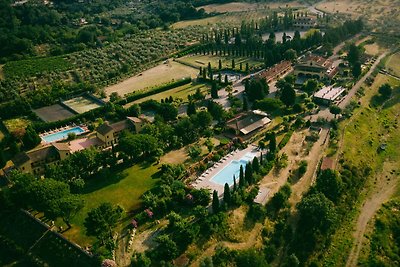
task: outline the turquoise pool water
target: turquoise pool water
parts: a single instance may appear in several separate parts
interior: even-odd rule
[[[77,135],[84,133],[85,131],[84,129],[78,126],[73,128],[72,128],[55,133],[44,136],[42,138],[46,143],[50,143],[65,139],[67,138],[69,133],[74,133]]]
[[[214,176],[212,178],[210,181],[220,185],[225,185],[227,182],[229,186],[233,185],[233,177],[235,174],[236,182],[238,183],[239,176],[240,170],[240,166],[243,166],[243,169],[245,169],[246,164],[253,159],[256,155],[252,153],[248,153],[240,159],[238,160],[234,160],[232,161]]]

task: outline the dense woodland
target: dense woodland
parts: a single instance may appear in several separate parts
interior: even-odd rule
[[[82,50],[88,47],[98,47],[105,41],[114,41],[128,33],[136,33],[140,30],[144,30],[163,26],[183,19],[198,18],[205,16],[204,10],[197,10],[190,2],[178,1],[171,1],[167,4],[163,1],[131,2],[121,0],[115,1],[109,1],[99,0],[87,2],[53,0],[54,5],[46,5],[38,1],[29,1],[25,4],[11,5],[12,0],[1,0],[0,5],[0,30],[2,34],[0,38],[2,49],[0,53],[0,62],[5,62],[9,60],[16,60],[37,55],[57,55]],[[110,17],[109,12],[117,8],[127,8],[131,11],[126,14],[113,14]],[[43,52],[43,47],[37,48],[37,45],[46,45]],[[86,21],[81,21],[82,17]]]

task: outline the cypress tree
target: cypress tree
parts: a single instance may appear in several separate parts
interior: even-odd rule
[[[214,213],[217,213],[219,210],[219,204],[220,206],[219,200],[218,193],[215,189],[213,192],[212,207]]]
[[[203,68],[201,67],[200,66],[199,75],[202,76],[203,72]]]
[[[253,176],[252,167],[250,162],[249,161],[246,165],[245,172],[245,180],[248,184],[252,184],[253,182]]]
[[[219,60],[219,68],[221,71],[222,67],[222,62],[220,58]]]
[[[252,164],[252,168],[256,173],[259,172],[260,168],[260,164],[258,159],[256,156],[253,160]]]
[[[231,202],[231,194],[230,189],[228,183],[225,183],[224,188],[224,194],[223,199],[225,204],[226,203],[228,206]]]
[[[248,104],[247,97],[244,96],[243,99],[243,110],[246,111],[248,110]]]
[[[235,61],[236,60],[232,59],[232,69],[235,69]]]
[[[227,84],[228,84],[229,80],[228,82],[228,77],[229,76],[225,75],[225,79],[224,83]]]
[[[244,187],[245,185],[244,174],[243,167],[241,164],[240,168],[239,183],[239,187]]]
[[[234,181],[233,186],[233,191],[236,191],[237,189],[237,187],[235,175],[233,175],[233,183]]]
[[[206,69],[204,69],[202,75],[202,77],[205,81],[207,78],[207,74]]]
[[[239,66],[241,67],[239,67],[241,71],[243,68],[242,63],[241,61]]]
[[[263,163],[263,155],[261,151],[260,156],[260,165],[264,164]]]
[[[211,93],[211,97],[215,99],[218,98],[218,92],[217,85],[215,81],[212,82]]]

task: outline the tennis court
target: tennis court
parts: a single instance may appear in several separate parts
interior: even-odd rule
[[[97,108],[103,106],[102,102],[99,100],[95,100],[97,99],[87,96],[80,96],[62,102],[62,104],[79,114],[84,113],[86,112]]]
[[[59,104],[49,106],[33,110],[36,115],[41,119],[46,122],[53,122],[61,120],[67,119],[75,115],[73,112]]]

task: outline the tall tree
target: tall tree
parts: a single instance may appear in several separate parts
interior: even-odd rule
[[[188,104],[187,109],[187,115],[190,116],[194,114],[196,114],[196,110],[195,103],[192,101],[191,100]]]
[[[218,90],[216,81],[214,81],[212,82],[211,91],[211,96],[213,99],[217,99],[218,97]]]
[[[260,168],[260,164],[258,158],[259,157],[254,157],[252,164],[252,168],[256,173],[259,172]]]
[[[329,169],[325,170],[323,170],[318,176],[316,182],[316,189],[320,192],[322,193],[333,202],[337,202],[339,198],[342,193],[343,187],[343,183],[340,175],[337,171]]]
[[[253,171],[252,167],[251,162],[250,162],[246,164],[245,173],[245,178],[246,182],[250,185],[253,184],[254,180],[253,182]]]
[[[84,223],[88,235],[95,236],[104,242],[106,239],[111,238],[113,229],[121,217],[123,211],[121,207],[117,206],[114,206],[110,203],[106,202],[101,204],[97,207],[89,211]]]
[[[37,133],[33,128],[31,125],[28,125],[25,131],[25,133],[22,139],[24,146],[27,149],[31,149],[37,146],[41,141],[41,139]]]
[[[231,202],[231,195],[230,188],[228,184],[229,183],[225,183],[224,188],[224,193],[223,197],[224,203],[226,203],[228,206]]]
[[[213,192],[212,207],[213,212],[216,213],[219,211],[220,205],[218,194],[218,193],[215,189]]]
[[[245,179],[244,174],[243,165],[240,166],[239,181],[239,187],[244,187],[245,185]]]
[[[295,103],[296,99],[296,95],[295,91],[292,86],[288,83],[285,83],[285,84],[281,90],[280,100],[287,106],[293,106]]]

